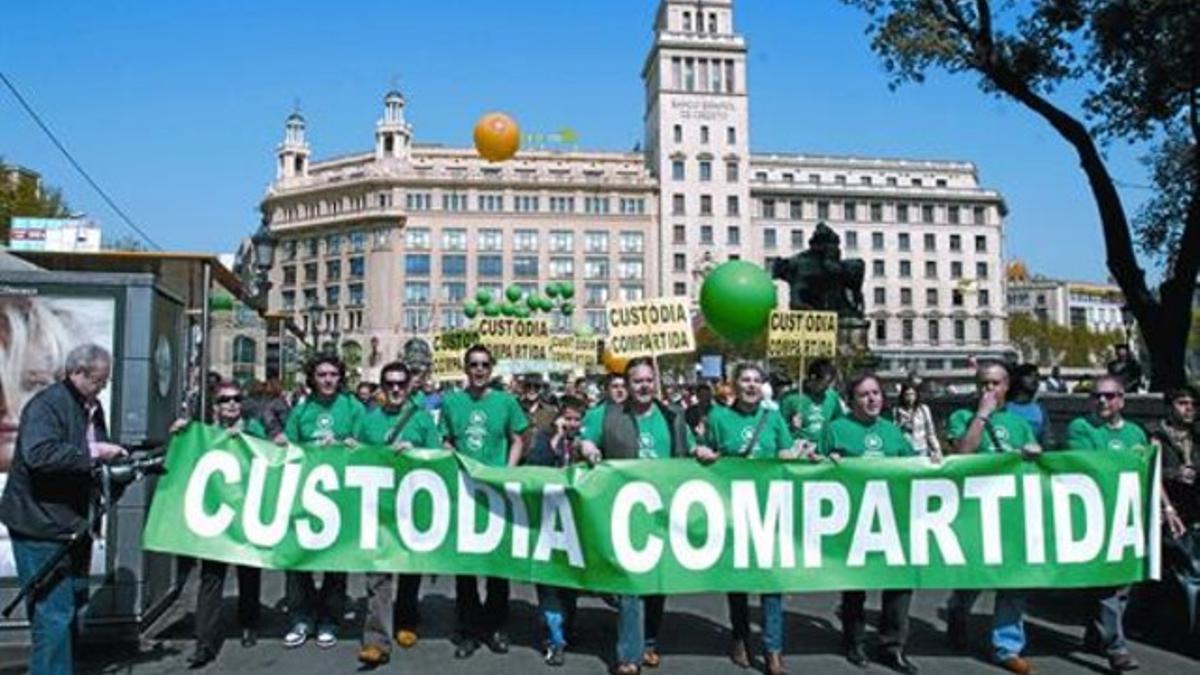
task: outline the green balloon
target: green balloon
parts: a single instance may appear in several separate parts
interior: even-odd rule
[[[574,294],[574,287],[572,283],[569,282],[565,282],[560,285],[560,294],[563,299],[571,299]]]
[[[744,342],[754,337],[766,328],[770,313],[776,306],[776,290],[770,276],[763,268],[744,260],[734,260],[722,264],[713,270],[704,280],[700,294],[700,307],[707,324],[721,336],[735,343]]]
[[[535,311],[539,310],[541,306],[540,299],[538,296],[531,294],[526,297],[526,305],[528,310]]]
[[[523,294],[522,288],[514,284],[509,286],[506,291],[506,296],[509,301],[515,303],[519,301]]]
[[[516,306],[509,302],[505,302],[500,305],[502,315],[511,317],[515,315]]]
[[[555,302],[552,298],[541,298],[541,310],[545,312],[552,312],[555,307]]]
[[[574,311],[574,307],[572,303],[563,303],[560,309],[561,313],[565,316],[571,316]]]
[[[502,312],[502,307],[498,304],[488,304],[483,308],[483,312],[485,316],[490,317],[496,317],[500,316]]]
[[[476,300],[480,306],[486,306],[490,304],[492,300],[492,295],[489,291],[481,289],[476,292]]]
[[[545,290],[546,295],[550,298],[554,298],[558,296],[560,288],[558,282],[553,282],[548,285]]]
[[[590,337],[594,335],[594,331],[592,327],[588,324],[584,324],[579,326],[575,330],[575,335],[578,337]]]
[[[468,300],[463,306],[463,313],[468,318],[475,318],[479,312],[479,308],[477,304]]]
[[[518,305],[514,307],[515,316],[518,318],[525,319],[530,318],[531,314],[530,309],[526,306],[522,305]]]

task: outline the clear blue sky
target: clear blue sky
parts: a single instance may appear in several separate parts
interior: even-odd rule
[[[416,140],[467,146],[476,116],[492,108],[511,112],[528,132],[575,128],[585,148],[628,150],[642,137],[643,92],[639,74],[649,44],[657,0],[538,0],[426,2],[191,1],[10,2],[0,32],[0,65],[75,155],[141,227],[168,249],[225,252],[257,225],[256,205],[273,174],[274,149],[294,100],[300,99],[315,157],[370,150],[384,92],[396,81],[407,97]],[[987,97],[965,76],[936,75],[925,84],[889,92],[886,76],[863,34],[864,16],[834,0],[737,0],[736,23],[750,44],[751,142],[753,150],[969,160],[977,164],[983,184],[1004,194],[1010,210],[1006,236],[1008,257],[1022,257],[1034,271],[1061,277],[1102,280],[1107,275],[1096,210],[1072,152],[1042,122],[1014,104]],[[126,231],[118,219],[82,181],[4,90],[0,90],[0,156],[41,171],[49,183],[62,187],[72,207],[99,218],[110,232]],[[1134,152],[1123,146],[1109,150],[1115,176],[1132,184],[1147,182]],[[1130,213],[1148,193],[1129,187],[1122,194]]]

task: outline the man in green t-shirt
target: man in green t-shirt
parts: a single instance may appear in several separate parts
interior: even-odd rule
[[[1128,451],[1149,446],[1149,440],[1140,426],[1124,419],[1125,389],[1122,380],[1112,375],[1104,375],[1095,379],[1091,394],[1091,414],[1072,420],[1068,426],[1067,450]],[[1085,646],[1106,656],[1113,672],[1136,670],[1140,665],[1130,652],[1123,628],[1123,620],[1129,597],[1130,586],[1096,588],[1092,593],[1092,605],[1084,639]]]
[[[467,389],[447,393],[442,399],[440,423],[446,447],[489,466],[515,466],[520,462],[523,451],[522,434],[528,425],[524,411],[511,393],[490,387],[494,362],[491,352],[484,346],[478,344],[469,348],[463,357],[467,378]],[[479,648],[481,638],[494,653],[508,653],[510,644],[506,628],[509,607],[510,587],[508,580],[500,577],[486,578],[487,596],[486,603],[481,603],[476,576],[461,575],[456,577],[456,605],[459,633],[454,657],[462,659],[468,658]]]
[[[837,374],[833,361],[827,358],[817,358],[808,364],[805,378],[799,390],[786,393],[779,403],[781,415],[788,424],[791,432],[796,438],[815,445],[819,440],[825,424],[844,415],[845,406],[841,398],[832,386]]]
[[[961,409],[952,414],[947,426],[947,437],[958,454],[1000,452],[1020,452],[1028,459],[1036,458],[1041,452],[1032,428],[1026,420],[1004,410],[1009,383],[1008,370],[998,362],[981,366],[976,373],[978,400],[975,410]],[[1023,620],[1026,595],[1020,590],[996,590],[991,637],[994,661],[1006,670],[1023,675],[1034,671],[1032,663],[1021,655],[1027,643]],[[951,595],[947,610],[947,634],[953,646],[966,648],[967,619],[980,590],[958,590]]]
[[[629,397],[624,404],[605,403],[589,412],[585,418],[581,444],[581,454],[591,465],[603,459],[657,459],[688,456],[696,450],[695,439],[682,414],[677,414],[655,398],[657,387],[657,374],[653,362],[646,358],[635,358],[627,365],[626,376],[630,390]],[[614,671],[620,675],[636,675],[643,664],[651,668],[659,666],[661,658],[657,650],[657,637],[665,605],[665,596],[618,596],[617,666]]]
[[[306,374],[310,396],[290,411],[283,433],[276,437],[276,442],[304,444],[310,452],[314,446],[330,446],[341,443],[350,448],[357,446],[356,433],[365,413],[364,407],[353,395],[344,391],[346,366],[336,355],[325,353],[317,356],[307,365]],[[307,641],[315,617],[317,645],[324,649],[336,645],[336,627],[343,617],[346,599],[347,575],[343,572],[325,572],[320,590],[316,589],[311,571],[290,571],[285,573],[291,614],[292,628],[285,634],[284,643],[287,648],[299,647]]]
[[[392,573],[366,573],[367,612],[364,618],[363,636],[358,658],[364,666],[375,667],[390,661],[390,647],[393,636],[396,643],[405,648],[413,646],[418,640],[416,629],[419,617],[420,574],[399,574],[397,583]],[[385,398],[384,403],[368,412],[359,428],[358,438],[363,444],[389,446],[399,453],[411,448],[441,448],[442,435],[429,413],[410,398],[413,379],[407,366],[397,361],[386,365],[381,369],[380,388]]]

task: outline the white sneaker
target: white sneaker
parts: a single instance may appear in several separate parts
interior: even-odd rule
[[[320,628],[318,630],[316,639],[318,646],[324,649],[330,648],[336,645],[337,639],[335,633],[332,628]]]
[[[288,648],[293,648],[301,646],[306,642],[309,636],[308,627],[305,623],[297,623],[292,628],[284,637],[284,645]]]

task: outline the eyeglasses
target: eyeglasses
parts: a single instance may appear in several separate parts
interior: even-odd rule
[[[385,381],[383,384],[384,387],[392,389],[401,389],[405,388],[408,384],[406,380],[393,380],[391,381]]]
[[[243,397],[240,395],[236,395],[234,396],[221,396],[216,398],[216,402],[219,404],[224,404],[234,402],[240,403],[243,401]]]
[[[490,361],[470,361],[467,365],[467,369],[484,369],[482,370],[490,369],[491,365]]]
[[[1098,400],[1100,399],[1112,401],[1111,400],[1122,398],[1123,394],[1119,392],[1096,392],[1092,394],[1093,398]]]

